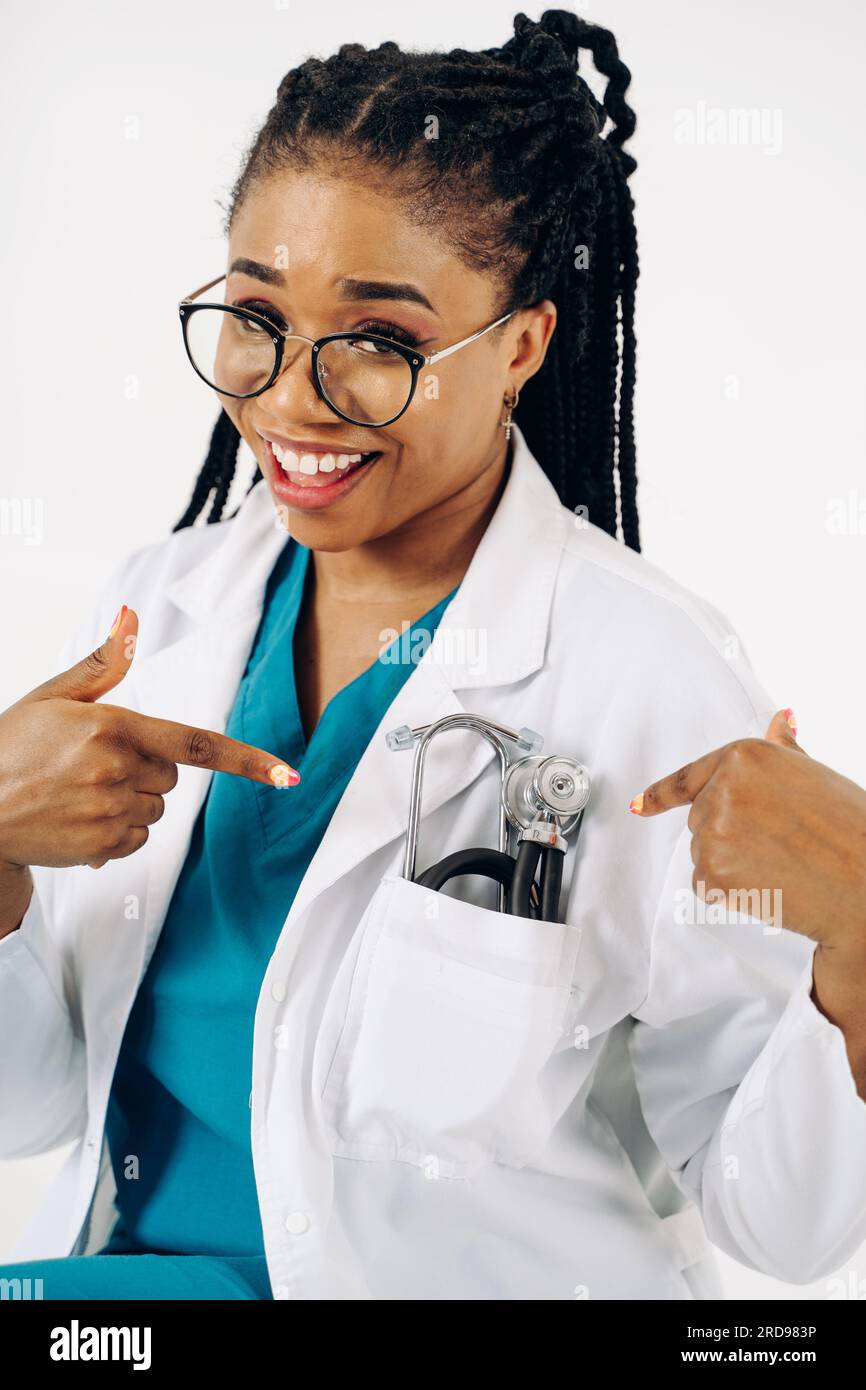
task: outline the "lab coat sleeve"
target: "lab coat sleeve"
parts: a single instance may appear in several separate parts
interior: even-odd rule
[[[690,833],[686,827],[675,845],[652,929],[649,992],[636,1012],[629,1045],[642,1108],[650,1132],[680,1188],[700,1207],[709,1239],[740,1263],[794,1285],[814,1281],[839,1268],[866,1239],[866,1105],[857,1092],[841,1029],[829,1021],[811,999],[814,941],[783,928],[765,928],[759,919],[729,911],[723,926],[700,918],[712,915],[691,893]]]
[[[15,1159],[44,1153],[83,1133],[86,1126],[86,1046],[76,1022],[78,1011],[78,983],[70,944],[73,926],[63,906],[62,880],[69,870],[33,866],[34,892],[20,927],[0,939],[0,1159]],[[60,672],[95,648],[104,636],[117,605],[114,595],[122,593],[131,562],[127,560],[116,569],[90,616],[62,646],[52,667]]]
[[[47,877],[49,870],[33,870],[35,889],[21,926],[0,941],[0,1159],[15,1159],[46,1152],[81,1134],[86,1124],[86,1053],[83,1039],[76,1034],[63,983],[62,957],[49,929],[50,893]]]

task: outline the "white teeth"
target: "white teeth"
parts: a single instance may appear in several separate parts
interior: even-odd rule
[[[299,454],[293,450],[285,448],[271,441],[271,445],[274,455],[284,472],[299,472],[305,475],[314,475],[319,472],[328,473],[338,469],[343,470],[350,465],[361,461],[363,454],[327,453],[321,455],[311,452]]]
[[[272,446],[275,456],[279,462],[284,471],[298,471],[299,463],[299,456],[294,451],[282,448],[274,444]]]

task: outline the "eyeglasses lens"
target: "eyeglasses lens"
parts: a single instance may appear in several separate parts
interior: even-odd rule
[[[406,404],[412,389],[412,369],[404,357],[385,343],[363,338],[334,339],[322,346],[316,357],[316,369],[321,388],[329,403],[344,416],[361,425],[383,424],[398,415]],[[186,338],[188,350],[198,372],[215,390],[237,396],[251,395],[265,387],[273,374],[280,335],[257,322],[220,307],[203,306],[187,313]],[[283,369],[301,357],[308,349],[288,336],[284,342]]]

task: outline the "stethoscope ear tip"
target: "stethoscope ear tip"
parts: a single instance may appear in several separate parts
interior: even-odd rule
[[[415,735],[412,729],[407,725],[403,725],[388,731],[385,735],[386,746],[391,751],[405,751],[411,748],[415,742]]]
[[[521,755],[530,756],[540,753],[544,742],[543,735],[525,726],[518,731],[515,743],[517,750]]]

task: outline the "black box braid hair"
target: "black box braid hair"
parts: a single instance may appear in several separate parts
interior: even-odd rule
[[[611,33],[564,10],[547,10],[537,23],[518,13],[512,37],[501,47],[480,51],[406,52],[390,41],[373,50],[349,43],[327,59],[311,58],[284,76],[269,115],[246,154],[226,212],[226,231],[245,196],[259,181],[286,168],[310,168],[321,160],[342,160],[349,177],[368,179],[371,165],[387,170],[393,187],[419,222],[440,229],[466,265],[493,273],[502,287],[497,316],[549,296],[557,304],[558,320],[543,366],[524,386],[514,416],[534,454],[568,508],[586,507],[590,521],[639,551],[633,404],[636,371],[634,317],[638,262],[633,202],[627,182],[637,163],[622,147],[635,130],[636,116],[624,98],[631,79]],[[225,411],[220,412],[190,503],[174,530],[193,524],[214,492],[207,522],[221,520],[236,467],[240,435]],[[607,79],[601,103],[579,73],[579,50],[591,52],[596,69]],[[439,139],[424,139],[425,119],[438,116]],[[579,267],[580,247],[588,258]]]

